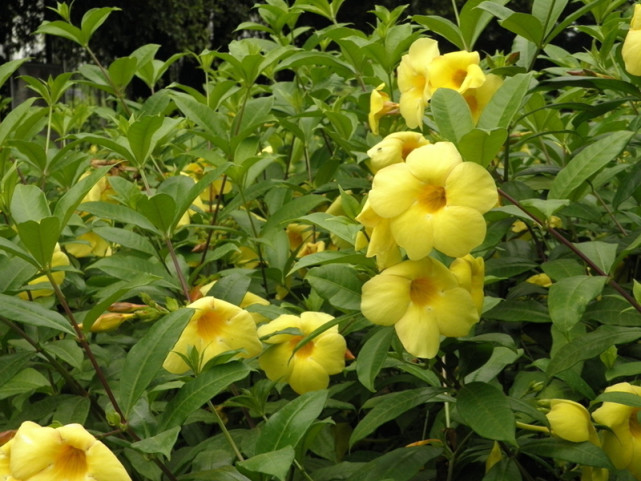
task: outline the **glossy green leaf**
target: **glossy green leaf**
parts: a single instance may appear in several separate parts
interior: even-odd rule
[[[577,189],[581,186],[591,177],[598,172],[621,153],[632,137],[633,133],[629,131],[610,132],[603,137],[588,145],[575,155],[570,161],[559,173],[555,178],[549,193],[549,198],[567,198]]]
[[[110,64],[108,68],[108,73],[112,83],[120,90],[124,89],[131,81],[136,70],[137,61],[136,58],[130,57],[119,57]]]
[[[395,330],[391,327],[382,327],[369,337],[359,352],[356,363],[356,370],[359,381],[370,391],[376,392],[375,385],[375,381],[377,376],[385,362],[387,355]]]
[[[459,13],[459,20],[461,35],[463,38],[465,47],[460,47],[465,50],[473,51],[476,42],[483,31],[493,17],[490,13],[476,7],[484,0],[467,0],[464,4]],[[503,6],[510,0],[493,0],[493,2]]]
[[[75,336],[75,332],[68,321],[61,315],[57,312],[46,308],[36,303],[23,300],[17,297],[0,294],[0,299],[3,307],[1,315],[4,317],[19,323],[40,327],[52,329]]]
[[[445,139],[458,145],[459,141],[474,128],[474,124],[470,110],[462,95],[453,89],[445,88],[440,88],[435,91],[430,102],[430,106],[435,122],[439,129],[439,132]]]
[[[603,242],[601,241],[593,241],[589,242],[576,243],[575,246],[601,269],[604,273],[608,274],[612,268],[616,258],[617,252],[617,244]]]
[[[87,46],[93,34],[107,19],[112,12],[120,10],[118,7],[103,7],[101,8],[93,8],[87,11],[83,16],[81,22],[81,26],[83,45]]]
[[[172,451],[181,429],[179,425],[151,437],[146,438],[131,444],[132,448],[143,453],[150,454],[162,454],[168,459],[171,457]]]
[[[93,232],[109,242],[116,243],[123,247],[141,252],[151,256],[156,256],[156,251],[150,241],[145,237],[132,231],[122,228],[110,227],[104,226],[106,227],[94,227]]]
[[[497,129],[505,129],[509,130],[513,120],[524,101],[533,81],[533,75],[529,74],[518,74],[506,79],[501,86],[493,96],[487,106],[484,108],[477,124],[477,128],[490,130]]]
[[[18,184],[15,187],[10,206],[11,214],[16,224],[32,221],[38,222],[42,219],[51,215],[48,203],[44,193],[41,189],[33,185]]]
[[[127,131],[127,137],[131,150],[138,165],[140,166],[144,165],[155,146],[154,138],[154,134],[160,129],[163,124],[163,118],[159,116],[145,116],[138,119],[130,125]]]
[[[549,290],[548,305],[551,318],[556,327],[563,331],[568,331],[580,321],[588,303],[599,295],[602,291],[607,279],[601,276],[575,276],[562,279],[552,285]]]
[[[641,333],[639,329],[635,328],[612,326],[602,326],[589,333],[577,337],[573,339],[554,355],[547,367],[546,374],[550,378],[570,368],[581,361],[593,358],[598,356],[611,346],[621,344],[632,342],[641,337]]]
[[[369,481],[373,480],[388,481],[411,481],[422,470],[427,463],[441,455],[442,449],[437,447],[429,446],[422,446],[418,447],[405,447],[394,450],[381,455],[362,466],[353,474],[348,477],[346,481]]]
[[[325,390],[306,392],[287,404],[269,418],[259,435],[256,444],[256,454],[261,454],[279,450],[288,446],[296,448],[313,422],[321,414],[329,393]]]
[[[342,216],[336,216],[322,212],[315,212],[299,218],[302,221],[307,221],[324,229],[352,245],[354,244],[357,233],[361,230],[361,225]]]
[[[637,408],[641,408],[641,396],[632,393],[626,392],[621,392],[613,391],[611,392],[605,392],[600,395],[592,401],[592,404],[602,402],[616,403]]]
[[[18,373],[1,387],[0,388],[0,400],[6,399],[17,395],[35,392],[37,390],[41,390],[51,392],[50,381],[41,373],[32,368],[26,368]]]
[[[482,382],[474,382],[463,386],[458,396],[456,406],[459,414],[465,423],[478,434],[484,438],[516,444],[515,435],[515,418],[507,398],[500,390],[493,386]]]
[[[426,27],[431,31],[441,36],[462,50],[466,49],[464,38],[460,28],[450,20],[436,15],[416,15],[411,18],[416,22]]]
[[[174,221],[176,217],[176,204],[174,200],[170,195],[163,193],[159,193],[151,197],[141,197],[137,204],[137,211],[143,215],[161,232],[165,235],[169,235],[174,226]]]
[[[109,170],[111,166],[104,166],[96,169],[87,176],[81,179],[72,186],[66,193],[61,196],[55,206],[53,214],[59,219],[61,226],[65,227],[71,216],[86,195],[91,189]]]
[[[499,128],[491,130],[485,130],[474,128],[460,138],[457,147],[464,160],[474,162],[486,167],[495,159],[507,139],[507,131],[503,128]]]
[[[360,310],[361,288],[363,283],[359,277],[357,272],[352,266],[345,264],[331,264],[310,269],[305,278],[305,279],[320,296],[328,301],[332,306],[342,310]]]
[[[53,256],[54,250],[60,236],[61,228],[58,218],[54,217],[45,217],[38,222],[34,221],[29,221],[17,224],[18,232],[21,240],[35,260],[37,260],[40,266],[43,267],[50,264]]]
[[[115,221],[133,225],[158,234],[158,229],[143,215],[128,207],[121,205],[113,204],[105,202],[86,202],[81,204],[81,209],[101,218],[110,219]]]
[[[549,438],[547,439],[528,439],[520,442],[520,447],[523,452],[537,456],[550,457],[582,465],[602,468],[613,469],[611,462],[603,450],[589,442],[575,443],[559,439]]]
[[[367,413],[354,429],[351,434],[349,440],[349,445],[352,446],[356,443],[375,431],[380,426],[396,418],[400,415],[413,408],[430,401],[443,392],[440,388],[429,387],[425,388],[411,389],[384,395],[370,399],[362,408],[372,407],[371,411]]]
[[[204,405],[213,397],[227,388],[233,383],[245,378],[249,373],[248,367],[243,362],[233,362],[227,364],[217,365],[199,374],[196,379],[188,382],[181,388],[177,395],[170,400],[158,422],[158,430],[161,432],[182,424],[190,414]]]
[[[19,59],[13,60],[3,63],[0,67],[0,87],[7,81],[16,70],[20,68],[20,66],[29,59]]]
[[[28,363],[31,358],[34,357],[34,353],[22,351],[14,354],[6,354],[2,356],[2,361],[0,364],[0,386],[4,385],[7,382]]]
[[[259,454],[248,459],[238,463],[237,466],[240,470],[252,473],[260,473],[274,477],[281,481],[286,481],[288,473],[293,464],[294,460],[295,452],[293,447],[288,445],[280,449],[269,452]]]

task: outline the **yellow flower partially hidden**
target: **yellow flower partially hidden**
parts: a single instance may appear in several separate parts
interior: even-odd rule
[[[370,205],[375,214],[389,221],[389,229],[397,245],[405,249],[409,258],[415,261],[424,257],[434,248],[451,257],[463,257],[484,241],[487,225],[482,215],[495,206],[498,198],[497,189],[493,179],[486,169],[475,163],[463,161],[455,146],[449,142],[439,142],[419,147],[411,152],[404,163],[390,165],[382,169],[375,175],[369,198]]]
[[[371,92],[370,97],[370,110],[368,116],[368,121],[370,128],[375,135],[379,135],[379,122],[382,117],[389,114],[397,112],[398,104],[390,101],[390,96],[382,90],[385,86],[385,82]]]
[[[478,52],[456,51],[439,56],[433,59],[428,66],[428,81],[430,93],[433,95],[438,88],[447,88],[455,90],[462,94],[471,89],[475,89],[481,87],[485,81],[485,75],[480,67],[480,57]]]
[[[485,270],[484,259],[481,257],[474,257],[469,254],[464,257],[455,259],[450,266],[450,270],[457,280],[460,286],[469,291],[480,315],[482,311],[484,300],[484,284]]]
[[[478,87],[470,88],[462,94],[470,109],[473,120],[476,125],[483,111],[494,95],[503,83],[503,79],[497,75],[489,74],[485,77],[485,81]]]
[[[29,481],[131,481],[131,479],[122,465],[112,452],[79,424],[71,424],[56,428],[42,427],[32,421],[25,421],[20,427],[10,442],[10,447],[3,446],[3,450],[8,452],[9,473],[3,472],[4,463],[0,455],[0,475],[5,474],[2,480]]]
[[[242,310],[252,305],[263,305],[265,306],[270,305],[270,302],[262,297],[251,292],[247,291],[243,297],[239,305]],[[208,293],[213,287],[217,281],[213,281],[200,287],[198,290],[199,297],[192,297],[192,301],[198,299],[207,295]],[[256,312],[249,312],[256,324],[269,321],[269,319],[262,315]]]
[[[42,284],[43,288],[20,292],[18,295],[21,299],[27,300],[50,296],[55,293],[45,274],[32,280],[27,284],[30,286],[38,286]],[[51,268],[66,266],[71,265],[68,256],[63,252],[58,244],[56,244],[52,257],[51,264],[50,263]],[[57,286],[61,285],[65,278],[65,271],[61,270],[52,272],[52,276]]]
[[[630,24],[630,28],[624,40],[621,52],[624,62],[626,71],[632,75],[641,76],[641,4],[636,4],[634,10],[633,16]]]
[[[364,226],[369,238],[366,255],[368,257],[376,257],[377,265],[380,271],[381,270],[401,262],[402,258],[400,251],[394,239],[390,230],[390,221],[381,217],[374,212],[368,199],[366,201],[362,210],[355,219]]]
[[[596,445],[600,445],[597,433],[595,428],[591,421],[590,414],[585,407],[578,403],[570,400],[560,399],[552,399],[550,402],[550,411],[545,414],[550,424],[552,434],[562,439],[573,442],[583,442],[588,441]]]
[[[301,394],[310,391],[325,389],[329,384],[329,376],[343,371],[345,364],[346,343],[337,326],[333,326],[314,338],[294,353],[294,349],[302,338],[333,319],[330,315],[319,312],[303,312],[300,317],[286,314],[280,316],[269,323],[259,327],[258,333],[261,338],[274,333],[264,341],[272,345],[262,353],[259,359],[259,365],[265,372],[268,378],[274,381],[287,382],[296,393]],[[280,333],[274,334],[288,329],[297,329],[301,334]]]
[[[164,361],[163,366],[167,371],[176,374],[183,374],[190,368],[185,361],[179,354],[187,355],[191,349],[196,349],[199,356],[198,370],[202,368],[207,362],[218,355],[229,351],[242,350],[238,355],[245,358],[254,356],[260,353],[262,347],[257,335],[255,322],[251,315],[245,310],[230,303],[207,296],[199,299],[187,306],[194,309],[194,313],[172,350]]]
[[[424,112],[433,92],[430,88],[428,66],[439,55],[438,42],[432,39],[422,38],[412,43],[407,54],[402,57],[398,70],[398,85],[401,94],[399,104],[400,112],[409,128],[415,128],[422,125]]]
[[[103,257],[111,255],[111,248],[108,242],[97,234],[91,231],[90,231],[80,235],[73,240],[66,243],[65,248],[67,252],[77,258],[80,258],[92,256]]]
[[[531,276],[527,278],[525,282],[541,286],[546,288],[551,286],[553,283],[551,279],[548,275],[544,273],[539,273],[541,274],[536,274]]]
[[[397,334],[405,349],[414,356],[424,358],[432,358],[437,355],[440,343],[440,336],[458,337],[467,335],[472,325],[479,321],[479,313],[469,290],[460,286],[455,276],[442,263],[432,258],[428,257],[418,261],[404,261],[385,270],[365,283],[362,289],[361,309],[364,316],[376,325],[394,325]]]
[[[398,163],[404,162],[407,157],[414,149],[431,143],[419,133],[410,131],[402,131],[393,133],[387,136],[380,142],[368,150],[367,153],[371,160],[369,164],[372,172],[375,173],[387,166]]]
[[[595,410],[592,414],[593,419],[598,423],[610,428],[601,432],[602,447],[614,465],[618,469],[628,469],[637,479],[641,479],[641,427],[637,415],[641,410],[640,408],[612,402],[604,402],[602,406]],[[641,397],[641,387],[624,382],[616,384],[605,389],[605,392],[614,392],[629,393]]]

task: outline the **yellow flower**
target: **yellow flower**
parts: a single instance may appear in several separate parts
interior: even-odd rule
[[[434,248],[451,257],[463,257],[483,242],[487,227],[482,215],[496,205],[498,197],[496,186],[490,174],[478,164],[462,161],[461,157],[453,144],[448,142],[440,142],[419,147],[411,152],[404,163],[389,165],[375,175],[369,201],[374,212],[381,217],[389,220],[389,227],[396,244],[405,249],[409,258],[415,261],[424,257]]]
[[[296,257],[299,258],[312,254],[325,251],[326,247],[324,241],[320,241],[316,242],[305,242],[301,247],[296,254]]]
[[[108,180],[109,175],[105,175],[99,179],[89,191],[83,199],[81,203],[88,202],[95,202],[99,201],[108,202],[114,202],[113,198],[116,194]],[[79,180],[80,180],[90,175],[90,173],[86,172],[80,176]]]
[[[462,94],[469,107],[474,121],[477,124],[481,114],[496,92],[501,86],[503,82],[502,78],[497,75],[490,74],[487,75],[483,84],[478,87],[470,88]]]
[[[637,479],[641,479],[641,425],[637,417],[641,409],[634,407],[612,402],[604,402],[602,406],[592,413],[593,419],[599,424],[606,426],[610,430],[602,430],[601,435],[602,447],[614,465],[618,469],[628,469]],[[641,388],[625,382],[616,384],[605,389],[605,392],[616,392],[629,393],[641,397]]]
[[[624,40],[621,53],[624,61],[626,71],[632,75],[641,76],[641,4],[636,4],[634,10],[633,16],[630,24],[630,28]]]
[[[10,459],[12,440],[10,440],[4,444],[0,446],[0,480],[5,481],[19,481],[14,478],[11,474],[10,465]]]
[[[184,213],[177,223],[177,227],[181,227],[188,226],[191,221],[191,217],[192,213],[197,213],[196,209],[193,208],[194,206],[204,212],[208,209],[207,208],[204,203],[201,197],[196,197],[193,202],[191,207]]]
[[[123,481],[131,479],[122,465],[113,453],[79,424],[71,424],[56,428],[42,427],[30,421],[25,421],[19,428],[10,444],[9,459],[10,476],[1,479],[23,481]],[[2,461],[0,461],[0,474],[4,474],[2,470]]]
[[[398,163],[404,162],[408,155],[416,148],[429,144],[429,141],[423,137],[420,133],[410,131],[394,132],[387,136],[380,142],[367,151],[367,155],[371,158],[370,167],[373,173],[375,173],[386,166]]]
[[[96,320],[90,327],[91,332],[99,332],[111,330],[115,329],[120,326],[123,322],[136,317],[136,313],[123,313],[109,312],[103,314],[99,316]]]
[[[546,274],[545,273],[541,273],[529,277],[525,282],[526,282],[544,287],[550,287],[552,285],[552,281],[550,277]]]
[[[591,421],[590,415],[586,408],[577,402],[563,399],[552,399],[550,402],[550,410],[546,415],[551,428],[552,434],[562,439],[573,442],[583,442],[588,441],[599,446],[599,440],[595,429]]]
[[[239,305],[242,310],[252,305],[270,305],[269,301],[251,292],[247,291],[243,297]],[[197,293],[201,296],[191,300],[194,300],[207,295],[210,290],[212,289],[216,282],[217,281],[213,281],[200,287]],[[268,318],[256,312],[249,312],[256,324],[268,321]]]
[[[368,257],[376,257],[377,265],[380,270],[384,269],[400,262],[402,258],[400,251],[394,239],[390,230],[390,221],[381,217],[374,212],[368,199],[366,201],[362,210],[356,218],[365,228],[369,238],[366,255]]]
[[[194,313],[172,350],[164,361],[163,367],[168,371],[175,374],[182,374],[190,368],[179,354],[187,355],[192,348],[198,352],[200,360],[199,369],[210,360],[220,354],[230,351],[241,349],[240,357],[249,357],[257,355],[261,350],[261,345],[256,332],[256,325],[251,315],[243,309],[227,302],[209,296],[199,299],[187,306],[194,309]]]
[[[515,233],[518,233],[523,232],[528,230],[527,224],[524,222],[520,220],[516,220],[512,225],[511,227],[511,231]]]
[[[450,266],[450,270],[457,280],[460,286],[469,291],[480,316],[482,311],[484,300],[484,280],[485,272],[484,259],[481,257],[474,257],[469,254],[463,257],[455,259]]]
[[[333,326],[314,338],[293,354],[295,346],[302,338],[333,319],[330,315],[319,312],[303,312],[300,317],[286,314],[280,316],[269,323],[259,327],[258,333],[261,338],[273,334],[264,341],[272,345],[262,353],[259,359],[259,364],[270,380],[288,382],[297,394],[328,388],[330,375],[342,372],[345,364],[346,343],[337,326]],[[277,333],[288,329],[297,329],[301,334],[283,333]]]
[[[388,94],[382,90],[385,86],[385,82],[371,92],[370,99],[370,109],[368,117],[368,121],[370,128],[375,135],[379,135],[379,120],[384,116],[396,112],[398,108],[398,104],[390,101],[390,98]]]
[[[398,70],[398,85],[401,94],[399,104],[400,112],[409,128],[415,128],[421,126],[425,109],[432,93],[429,87],[429,77],[428,68],[430,64],[439,54],[438,44],[434,39],[421,38],[412,43],[407,54],[402,57]]]
[[[32,280],[27,284],[30,286],[35,286],[42,284],[43,288],[20,292],[18,296],[25,300],[34,299],[40,297],[45,297],[53,295],[54,291],[46,276],[42,275]],[[60,246],[56,244],[52,257],[50,266],[52,268],[71,265],[68,257],[65,253],[61,251]],[[65,271],[61,270],[57,270],[51,273],[56,285],[61,285],[65,278]]]
[[[402,344],[409,353],[417,357],[432,358],[437,355],[441,336],[458,337],[467,335],[472,325],[479,321],[479,314],[469,291],[459,285],[454,275],[442,263],[432,258],[428,257],[418,261],[404,261],[387,269],[364,284],[362,290],[361,310],[365,317],[375,324],[382,325],[393,325]]]
[[[215,180],[206,188],[200,193],[200,198],[204,203],[213,204],[217,202],[217,198],[221,193],[226,194],[230,192],[232,188],[231,181],[222,177]],[[205,173],[205,169],[208,165],[204,158],[199,158],[195,161],[185,166],[181,172],[181,175],[186,175],[192,177],[196,182],[200,180]]]
[[[428,66],[428,86],[432,95],[439,88],[447,88],[455,90],[462,94],[469,89],[481,87],[485,81],[485,75],[480,67],[480,57],[478,52],[456,51],[439,56],[433,59]]]
[[[289,241],[291,250],[295,251],[301,248],[306,242],[314,242],[316,238],[315,232],[313,226],[304,224],[293,223],[286,226],[286,231]]]
[[[65,248],[67,252],[77,258],[87,257],[92,256],[103,257],[111,255],[111,248],[109,243],[101,237],[93,232],[90,231],[80,235],[75,239],[66,243]]]

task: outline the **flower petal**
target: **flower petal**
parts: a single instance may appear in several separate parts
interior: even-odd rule
[[[431,219],[433,230],[433,247],[443,253],[451,257],[463,257],[483,242],[486,232],[486,223],[482,215],[477,210],[467,207],[451,206],[448,206],[433,214]]]
[[[466,289],[457,287],[457,288],[446,290],[436,297],[432,304],[440,334],[449,337],[459,337],[467,335],[472,325],[479,321],[479,315],[476,306],[472,300],[470,293]]]
[[[288,341],[287,343],[276,344],[271,346],[264,351],[259,358],[259,366],[264,371],[270,380],[275,381],[288,382],[293,365],[291,361],[293,348]]]
[[[130,481],[131,479],[123,466],[115,455],[100,441],[96,441],[87,452],[87,479],[98,481]]]
[[[446,186],[446,181],[454,168],[463,162],[460,154],[452,142],[438,142],[433,144],[425,145],[414,150],[407,157],[406,162],[411,173],[418,179],[425,184],[437,186]]]
[[[487,212],[495,206],[498,200],[498,195],[496,185],[488,171],[479,165],[471,162],[463,162],[455,167],[450,173],[445,183],[445,187],[447,199],[447,205],[469,207],[477,210],[482,213]]]
[[[375,213],[382,217],[387,218],[395,217],[405,211],[416,201],[423,183],[412,174],[405,163],[401,163],[391,165],[382,169],[374,176],[372,188],[369,195],[369,200],[371,207]]]
[[[309,358],[297,360],[294,364],[288,381],[293,390],[299,394],[302,394],[306,392],[324,389],[329,385],[329,376],[326,370],[318,363],[310,357]]]
[[[436,320],[432,311],[422,307],[412,304],[407,310],[405,315],[395,324],[395,330],[400,340],[407,352],[417,357],[430,359],[436,356],[438,352],[440,343],[440,335]]]
[[[383,274],[379,274],[368,281],[362,286],[361,309],[363,315],[373,323],[380,325],[392,325],[404,316],[410,303],[410,286],[411,280],[400,276],[392,275],[386,275],[384,270]]]
[[[314,345],[313,351],[310,357],[312,359],[325,369],[328,374],[336,374],[342,372],[345,367],[345,360],[346,342],[343,336],[336,332],[326,331],[312,341]]]
[[[433,248],[434,234],[433,214],[426,213],[418,204],[414,204],[404,212],[398,216],[390,220],[390,229],[396,243],[401,247],[405,249],[408,256],[411,260],[418,260],[428,255]]]
[[[28,421],[22,423],[12,441],[10,464],[11,472],[14,477],[18,479],[27,479],[31,478],[53,466],[60,451],[62,446],[61,438],[54,428],[46,427],[42,427],[35,423]]]

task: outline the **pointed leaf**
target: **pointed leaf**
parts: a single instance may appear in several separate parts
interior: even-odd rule
[[[22,324],[55,329],[55,330],[75,336],[75,332],[68,321],[61,315],[57,312],[43,307],[39,304],[33,302],[25,301],[17,297],[0,294],[0,300],[2,307],[2,311],[0,314],[4,317]]]
[[[566,332],[572,329],[580,320],[589,302],[601,294],[607,278],[602,276],[593,277],[581,275],[562,279],[551,286],[549,290],[548,304],[550,315],[555,326],[561,330]]]
[[[515,434],[515,418],[507,398],[500,390],[493,386],[482,382],[474,382],[465,385],[459,393],[456,404],[458,412],[465,423],[478,434],[487,439],[509,442],[516,445]]]
[[[394,335],[394,329],[391,327],[382,327],[373,334],[365,343],[358,354],[356,365],[357,376],[360,382],[370,391],[376,392],[374,381],[386,361],[388,351]]]
[[[430,102],[432,114],[439,129],[439,133],[446,139],[456,144],[467,134],[474,128],[474,122],[471,115],[469,107],[461,94],[452,89],[446,88],[440,88],[435,91]]]

